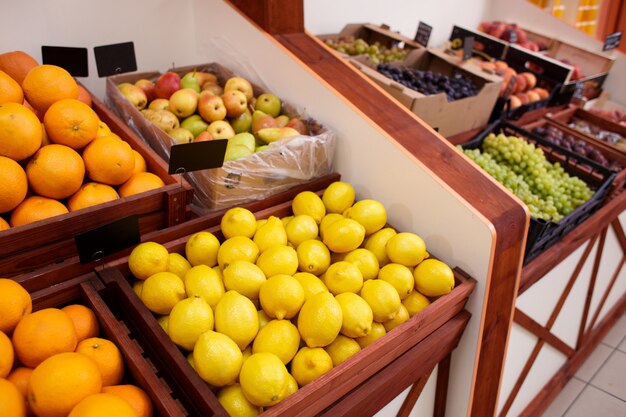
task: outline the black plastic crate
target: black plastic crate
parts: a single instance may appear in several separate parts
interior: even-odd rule
[[[590,199],[557,222],[531,217],[525,251],[524,264],[528,263],[546,249],[566,235],[570,231],[585,220],[602,205],[616,174],[608,169],[587,158],[556,146],[536,135],[524,129],[503,120],[499,120],[491,124],[473,139],[461,145],[463,149],[471,149],[482,148],[483,141],[492,132],[496,134],[502,132],[507,135],[519,137],[541,148],[550,162],[559,162],[566,172],[583,180],[595,193]]]

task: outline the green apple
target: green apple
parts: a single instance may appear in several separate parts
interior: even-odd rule
[[[268,144],[276,141],[286,137],[301,135],[298,131],[292,128],[288,127],[283,127],[281,128],[275,127],[273,128],[265,128],[258,131],[257,135],[264,143]]]
[[[184,119],[181,123],[181,127],[182,127],[188,130],[193,134],[194,138],[204,131],[206,131],[209,125],[209,124],[204,121],[200,115],[194,114]]]
[[[234,145],[227,148],[224,157],[224,161],[231,161],[244,158],[249,156],[253,154],[253,152],[247,146],[243,145]]]
[[[253,87],[249,81],[241,77],[232,77],[227,80],[224,86],[224,92],[232,90],[238,90],[244,93],[247,101],[250,101],[253,96]]]
[[[236,133],[247,132],[250,130],[252,123],[252,115],[249,109],[246,109],[242,114],[235,118],[228,119],[235,132]]]
[[[273,117],[277,117],[280,113],[282,108],[280,99],[276,96],[272,94],[268,93],[264,93],[257,97],[255,106],[255,110],[259,110]]]
[[[218,120],[211,123],[206,130],[211,134],[214,139],[228,139],[234,136],[235,132],[228,122],[223,120]]]
[[[226,107],[224,105],[222,98],[204,90],[200,95],[198,102],[197,111],[204,120],[210,123],[215,121],[222,120],[226,117],[227,111]]]
[[[271,116],[259,110],[255,110],[252,115],[251,128],[251,132],[255,135],[260,129],[267,128],[276,127],[276,120]]]
[[[173,93],[169,100],[169,110],[181,119],[190,116],[195,113],[198,105],[198,94],[193,88],[183,88]]]
[[[185,144],[194,141],[194,136],[192,132],[187,129],[182,127],[178,127],[170,130],[167,132],[174,140],[176,144]]]
[[[227,116],[233,118],[238,116],[245,112],[247,108],[247,100],[245,96],[241,91],[237,90],[231,90],[224,93],[221,97],[225,107],[227,111]]]
[[[244,133],[239,133],[230,138],[228,142],[228,146],[237,145],[243,145],[247,147],[254,152],[256,145],[256,139],[253,134],[246,132],[242,132]]]
[[[148,106],[149,109],[158,110],[162,109],[165,110],[169,110],[169,100],[167,99],[161,98],[157,98],[150,102]]]
[[[197,75],[196,71],[192,71],[185,74],[181,79],[181,89],[190,88],[199,93],[201,90],[201,84]]]

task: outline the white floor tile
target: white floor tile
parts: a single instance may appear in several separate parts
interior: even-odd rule
[[[595,348],[595,349],[591,355],[586,359],[584,363],[575,374],[576,377],[586,382],[589,382],[611,354],[613,352],[613,348],[610,347],[601,343]]]
[[[626,353],[616,350],[615,350],[595,375],[590,383],[595,386],[625,401],[626,401],[626,384],[624,380],[624,375],[626,375]]]
[[[542,415],[542,417],[562,417],[567,410],[586,386],[586,383],[576,378],[572,378],[554,400]]]
[[[618,346],[626,336],[626,315],[622,315],[622,317],[616,322],[611,330],[603,340],[602,343],[606,344],[614,348]]]
[[[580,395],[567,411],[563,417],[588,417],[592,416],[611,417],[622,417],[626,416],[626,402],[614,397],[591,385],[587,385]]]

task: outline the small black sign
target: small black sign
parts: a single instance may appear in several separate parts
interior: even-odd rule
[[[579,100],[583,98],[584,94],[584,82],[581,80],[577,81],[576,80],[574,91],[572,95],[572,99],[577,100]]]
[[[432,30],[432,26],[420,21],[418,26],[414,40],[419,44],[425,47],[427,47]]]
[[[63,68],[69,72],[73,77],[89,77],[88,64],[88,52],[87,48],[73,47],[47,46],[42,46],[42,63],[45,64],[55,65]]]
[[[199,170],[218,168],[223,165],[226,148],[228,142],[227,138],[226,139],[212,140],[173,145],[170,152],[170,159],[168,172],[169,174],[189,172]]]
[[[463,51],[462,60],[464,61],[471,58],[473,55],[474,36],[469,36],[464,38],[463,43]]]
[[[123,73],[136,71],[137,69],[134,46],[134,42],[127,42],[125,43],[113,44],[94,47],[95,58],[99,77],[105,77]]]
[[[620,32],[615,32],[610,34],[606,36],[605,40],[602,51],[606,51],[614,49],[618,47],[620,43],[622,35],[622,34],[621,30]]]
[[[132,215],[79,234],[75,236],[75,241],[79,255],[79,259],[82,264],[100,260],[106,256],[140,243],[140,236],[138,215]]]
[[[461,48],[465,37],[470,36],[474,36],[473,54],[489,61],[493,59],[502,59],[507,46],[503,41],[487,36],[482,35],[481,33],[454,25],[449,39],[453,49],[457,50]]]

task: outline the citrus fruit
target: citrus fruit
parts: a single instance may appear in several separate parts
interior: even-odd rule
[[[12,339],[16,355],[20,362],[26,366],[34,368],[47,358],[58,353],[74,351],[77,344],[76,330],[72,321],[66,313],[56,308],[48,308],[28,314],[20,321],[13,332]]]
[[[304,346],[300,349],[295,356],[291,364],[291,373],[298,383],[299,386],[303,386],[309,383],[333,368],[333,363],[329,354],[322,348],[312,348]]]
[[[323,274],[329,268],[331,261],[331,257],[330,252],[324,243],[315,239],[314,239],[304,241],[297,247],[296,252],[298,260],[298,269],[303,272],[307,272],[317,276]]]
[[[78,84],[79,93],[77,99],[78,100],[87,105],[90,107],[94,106],[93,105],[92,99],[90,93],[82,85]]]
[[[454,288],[454,274],[451,268],[443,262],[436,259],[425,259],[414,269],[413,273],[415,280],[415,288],[421,293],[429,297],[435,297],[447,294]]]
[[[88,176],[94,181],[104,183],[110,185],[120,185],[127,181],[133,174],[135,159],[130,145],[126,142],[113,135],[96,138],[87,145],[83,151],[82,155]]]
[[[351,184],[345,182],[337,181],[330,184],[323,192],[322,199],[327,213],[342,213],[354,204],[355,196],[355,191]]]
[[[372,324],[372,328],[370,332],[366,336],[360,337],[355,339],[362,349],[375,341],[386,334],[386,330],[383,324],[375,321]]]
[[[296,326],[288,320],[271,320],[258,333],[253,343],[252,348],[252,353],[269,352],[274,354],[280,358],[282,362],[286,365],[291,361],[299,349],[300,339],[300,335]]]
[[[68,146],[74,149],[82,149],[94,139],[98,131],[99,118],[93,109],[86,104],[76,99],[64,99],[53,103],[45,113],[43,121],[46,132],[51,142]]]
[[[379,272],[379,265],[378,260],[374,253],[364,248],[358,248],[344,255],[343,260],[354,264],[360,270],[364,280],[373,279],[377,277]]]
[[[412,291],[406,298],[402,300],[402,304],[404,305],[408,312],[410,317],[416,314],[425,308],[430,304],[430,300],[418,291]]]
[[[119,196],[116,190],[111,186],[94,182],[86,182],[74,194],[70,196],[67,202],[67,206],[70,212],[104,203],[107,202],[117,200]]]
[[[136,246],[131,252],[128,259],[128,265],[131,272],[137,279],[144,280],[153,275],[159,272],[163,272],[167,271],[169,256],[168,250],[162,245],[156,242],[143,242]]]
[[[355,220],[364,226],[366,235],[370,235],[383,228],[387,221],[387,214],[384,205],[378,201],[370,199],[365,199],[357,202],[344,213],[344,216]]]
[[[141,300],[148,309],[154,313],[163,315],[167,315],[177,303],[186,297],[185,287],[183,281],[176,274],[169,272],[158,272],[147,278],[144,282],[141,294]]]
[[[223,271],[223,282],[226,290],[234,290],[252,300],[258,299],[261,286],[266,281],[266,277],[262,270],[256,264],[242,260],[238,260],[229,264]]]
[[[108,417],[112,416],[119,417],[137,417],[136,412],[128,402],[122,398],[111,393],[98,393],[87,396],[77,404],[73,408],[67,417]]]
[[[201,264],[193,267],[185,274],[184,281],[185,289],[187,297],[201,296],[214,310],[225,291],[222,279],[216,270],[206,265]]]
[[[24,397],[13,383],[5,379],[0,378],[0,400],[0,415],[4,416],[19,417],[26,417],[26,405]]]
[[[217,263],[218,250],[220,249],[220,244],[218,239],[212,233],[204,231],[197,232],[190,236],[185,245],[185,256],[192,266],[200,265],[202,264],[211,267],[215,266]]]
[[[124,362],[120,351],[116,345],[111,341],[103,338],[96,337],[92,337],[79,342],[76,348],[76,352],[87,356],[95,361],[102,377],[102,386],[116,385],[120,383],[124,375]]]
[[[258,332],[259,327],[257,310],[252,302],[246,297],[234,291],[227,291],[218,303],[214,311],[215,321],[215,330],[230,337],[236,343],[240,350],[244,350],[254,339]]]
[[[66,352],[49,357],[33,370],[30,378],[27,397],[30,407],[38,417],[58,417],[67,416],[77,403],[88,396],[100,392],[102,387],[102,378],[96,362],[87,356],[76,352]]]
[[[322,200],[318,195],[310,191],[302,191],[292,200],[292,210],[295,216],[302,214],[310,215],[319,225],[326,213],[326,209]]]
[[[72,304],[61,308],[70,318],[73,322],[77,337],[77,342],[80,342],[86,339],[98,336],[99,332],[99,323],[94,311],[84,305],[76,304]]]
[[[135,174],[141,172],[147,172],[147,165],[145,159],[139,152],[134,149],[132,151],[135,161],[134,165],[133,174]]]
[[[42,144],[42,136],[43,134],[40,121],[33,112],[21,104],[13,103],[4,103],[0,105],[0,156],[4,156],[17,161],[23,160],[31,156],[39,149]]]
[[[0,331],[10,335],[21,319],[32,312],[32,303],[30,295],[21,285],[12,279],[0,278]]]
[[[267,221],[267,219],[258,219],[256,222],[256,230],[258,231],[260,227],[264,225]]]
[[[29,185],[33,191],[42,196],[55,199],[62,199],[70,196],[78,191],[83,183],[85,172],[85,166],[81,157],[76,151],[71,148],[64,145],[54,144],[41,147],[29,161],[25,169],[28,179]]]
[[[193,354],[194,367],[202,379],[206,382],[216,387],[220,387],[234,383],[241,370],[243,359],[242,353],[238,346],[231,338],[221,333],[215,331],[209,330],[200,335],[194,347]]]
[[[0,190],[0,213],[9,212],[19,205],[23,201],[26,196],[28,188],[27,176],[24,170],[18,163],[11,159],[0,155],[0,181],[3,185]]]
[[[207,330],[213,330],[214,326],[214,317],[212,309],[205,299],[199,296],[195,296],[181,300],[174,306],[169,315],[168,326],[168,334],[174,343],[188,351],[192,351],[199,336]]]
[[[325,232],[328,226],[329,225],[336,221],[344,218],[345,217],[341,214],[337,213],[329,213],[325,215],[320,223],[319,228],[319,235],[322,240],[323,240]]]
[[[303,241],[317,239],[319,232],[319,227],[315,220],[310,215],[299,215],[294,217],[285,227],[288,242],[297,248]]]
[[[339,294],[335,298],[341,307],[343,319],[342,320],[341,334],[353,338],[366,336],[371,330],[373,319],[373,313],[371,307],[363,298],[356,294],[349,292]]]
[[[403,323],[410,318],[409,313],[406,307],[401,304],[399,309],[396,315],[390,320],[383,323],[384,326],[387,332],[391,331],[396,327]]]
[[[275,245],[277,246],[272,246],[261,253],[256,261],[256,265],[264,272],[265,276],[269,278],[275,275],[281,274],[292,275],[296,273],[298,268],[298,258],[296,250],[291,247],[283,245]]]
[[[316,276],[310,273],[306,272],[298,272],[292,276],[302,285],[304,292],[304,297],[305,301],[315,294],[322,292],[329,292],[323,281]]]
[[[253,240],[244,236],[235,236],[224,241],[219,247],[217,254],[217,263],[223,271],[226,267],[231,263],[237,260],[242,260],[254,263],[257,261],[259,254],[259,248]]]
[[[346,292],[358,293],[363,285],[363,278],[361,272],[355,264],[345,261],[341,261],[331,264],[324,275],[324,282],[329,291],[334,295],[340,294]]]
[[[285,396],[285,391],[288,387],[288,372],[282,361],[274,354],[266,352],[252,354],[245,362],[241,368],[240,379],[240,384],[244,395],[252,404],[263,407],[268,407],[277,404]]]
[[[283,395],[283,397],[281,400],[298,391],[298,384],[294,377],[289,373],[287,375],[287,386]]]
[[[184,279],[185,275],[191,269],[191,265],[184,256],[178,253],[174,252],[168,254],[167,272],[171,272],[174,273],[182,279]]]
[[[298,316],[297,326],[302,338],[309,347],[323,347],[329,344],[334,340],[341,330],[343,318],[341,307],[333,295],[328,292],[323,292],[312,296],[304,303]]]
[[[54,199],[38,196],[31,196],[23,200],[12,212],[10,220],[11,227],[15,227],[28,224],[60,215],[65,214],[69,212],[65,206],[60,202]]]
[[[138,417],[152,417],[153,413],[153,405],[147,393],[136,385],[126,384],[124,385],[116,385],[103,387],[101,392],[115,395],[127,401],[133,409]]]
[[[340,334],[332,343],[324,348],[331,358],[334,367],[339,365],[361,350],[360,344],[353,339]]]
[[[401,301],[397,291],[389,282],[377,279],[375,280],[369,280],[364,282],[360,296],[369,304],[372,309],[374,321],[381,323],[392,319],[397,313],[400,307]]]
[[[44,114],[51,105],[56,102],[63,99],[77,99],[79,94],[78,85],[68,71],[58,66],[44,64],[32,68],[26,75],[22,83],[22,87],[26,98],[33,108]]]
[[[139,172],[137,173],[132,173],[129,179],[121,185],[119,186],[118,190],[121,197],[127,197],[162,187],[166,185],[161,178],[154,174],[149,172]]]
[[[0,104],[10,102],[20,104],[22,104],[24,100],[24,97],[22,89],[19,83],[12,78],[5,72],[0,70]]]
[[[106,123],[101,120],[100,120],[98,124],[98,133],[97,131],[96,137],[108,136],[112,134],[111,130]]]
[[[264,282],[260,289],[259,296],[260,304],[269,317],[276,318],[280,320],[294,318],[304,303],[304,290],[301,285],[293,276],[284,274],[278,274],[271,277]]]
[[[220,226],[223,234],[226,239],[236,236],[244,236],[248,238],[252,238],[256,232],[256,219],[253,213],[247,209],[239,207],[228,209],[222,217]]]
[[[15,353],[10,339],[4,332],[0,331],[0,378],[6,378],[12,370],[14,361]]]
[[[11,372],[6,379],[14,384],[17,388],[23,397],[26,398],[28,385],[33,369],[25,367],[15,367]]]
[[[359,223],[352,219],[344,218],[333,222],[326,227],[324,233],[323,242],[331,251],[339,253],[349,252],[359,247],[363,241],[365,236],[365,228]]]
[[[364,248],[372,252],[376,257],[378,261],[380,268],[390,262],[387,254],[386,245],[389,239],[398,233],[392,228],[388,227],[380,230],[376,232],[371,235],[366,239],[364,244]]]
[[[143,282],[145,282],[141,280],[137,280],[133,285],[133,291],[140,299],[143,286]]]
[[[386,247],[386,251],[390,261],[410,267],[414,267],[424,259],[426,251],[426,245],[422,238],[413,233],[407,232],[402,232],[394,235],[387,242]]]
[[[286,245],[288,241],[284,225],[278,217],[274,216],[270,216],[267,220],[255,233],[253,239],[254,243],[258,246],[260,253],[262,253],[271,246],[281,245],[282,246]]]
[[[37,61],[32,56],[25,52],[17,50],[19,51],[11,51],[0,54],[0,70],[6,72],[7,74],[21,85],[27,73],[33,68],[39,65]]]
[[[0,231],[4,230],[8,230],[10,227],[9,223],[2,217],[0,217]]]
[[[381,268],[379,273],[378,278],[391,284],[396,290],[401,300],[407,297],[413,290],[415,284],[412,271],[407,267],[403,265],[395,263],[390,263]]]
[[[157,320],[157,321],[160,326],[165,332],[166,333],[168,333],[169,327],[169,315],[163,315],[165,316],[160,316]]]
[[[257,313],[259,321],[259,330],[260,330],[272,320],[271,316],[270,318],[262,309],[257,311]]]
[[[230,417],[254,417],[259,415],[262,411],[261,407],[255,405],[248,401],[244,395],[242,390],[240,384],[234,384],[234,385],[223,387],[217,394],[217,398]]]

